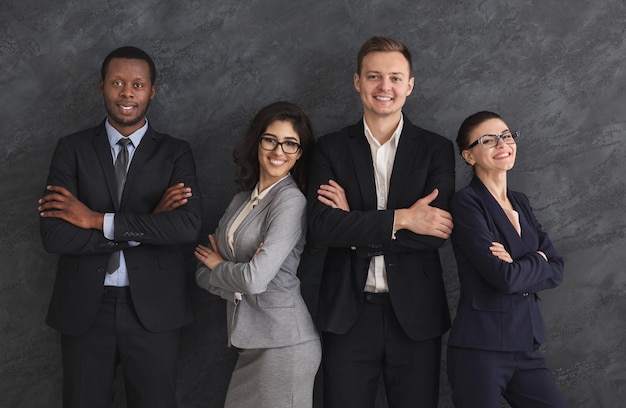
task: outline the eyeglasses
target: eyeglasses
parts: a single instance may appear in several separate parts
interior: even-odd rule
[[[276,139],[268,137],[261,137],[259,142],[261,147],[265,150],[270,151],[275,151],[276,147],[280,145],[282,150],[285,154],[296,154],[300,150],[302,146],[298,143],[293,141],[289,141],[279,142]]]
[[[482,136],[472,143],[465,149],[470,149],[480,143],[483,149],[489,149],[497,146],[500,138],[505,144],[516,144],[515,140],[521,133],[518,131],[511,132],[510,130],[498,135],[494,134],[487,134]]]

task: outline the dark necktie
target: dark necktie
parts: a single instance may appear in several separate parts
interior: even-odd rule
[[[122,193],[123,191],[126,178],[127,171],[128,161],[129,156],[127,146],[132,141],[127,138],[121,138],[117,143],[122,147],[116,158],[115,163],[115,172],[117,184],[118,194],[118,202],[122,203],[121,202]]]
[[[116,158],[114,166],[117,184],[118,200],[121,204],[122,191],[123,193],[126,178],[128,161],[129,157],[127,146],[132,141],[127,138],[121,138],[117,143],[122,147]],[[110,274],[119,268],[120,262],[120,252],[116,251],[110,255],[107,271]]]

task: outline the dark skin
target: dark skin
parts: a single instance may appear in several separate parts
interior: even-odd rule
[[[136,59],[114,58],[109,63],[106,72],[106,77],[100,81],[100,91],[103,96],[108,115],[109,123],[121,134],[127,137],[145,124],[145,114],[150,102],[155,96],[156,86],[151,82],[149,64],[145,61]],[[49,192],[38,201],[39,205],[38,209],[41,217],[59,218],[76,226],[85,229],[103,230],[104,214],[93,211],[75,197],[64,187],[51,185],[46,187]],[[183,183],[177,183],[166,189],[160,201],[152,212],[157,213],[173,210],[187,203],[187,199],[192,196],[191,188],[185,187]],[[127,112],[126,105],[130,106]]]
[[[85,229],[90,229],[103,230],[104,214],[93,211],[71,194],[66,188],[59,186],[47,186],[47,190],[51,192],[43,196],[38,202],[39,204],[38,209],[41,217],[59,218],[76,226]],[[191,188],[185,187],[183,183],[177,183],[166,189],[161,199],[153,211],[153,213],[157,213],[171,211],[187,203],[188,197],[192,197]]]

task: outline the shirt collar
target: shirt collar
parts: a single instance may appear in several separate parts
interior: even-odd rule
[[[277,181],[260,193],[258,193],[258,181],[250,196],[251,201],[258,200],[257,202],[263,199],[273,188],[275,186],[279,183],[286,178],[290,176],[290,174],[287,174],[286,176]]]
[[[401,115],[401,118],[397,126],[388,142],[390,142],[394,147],[398,145],[399,139],[402,132],[404,122],[403,115]],[[363,116],[364,132],[366,137],[369,143],[374,145],[380,148],[381,144],[378,141],[373,135],[364,117]]]
[[[105,126],[110,146],[113,148],[117,143],[119,139],[123,137],[109,122],[107,117],[105,121]],[[148,127],[148,122],[147,117],[143,126],[128,136],[129,137],[135,149],[138,147],[143,137],[147,131]]]

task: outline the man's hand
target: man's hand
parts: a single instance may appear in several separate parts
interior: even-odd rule
[[[338,208],[348,212],[350,211],[349,204],[348,204],[344,189],[336,182],[333,180],[329,180],[329,184],[321,184],[317,191],[318,195],[317,199],[322,203],[333,208]]]
[[[153,212],[154,213],[158,213],[162,212],[171,211],[187,203],[188,202],[188,198],[192,196],[191,187],[185,187],[183,183],[178,183],[173,185],[166,189],[160,201],[157,205]]]
[[[50,193],[41,198],[38,202],[39,204],[38,209],[41,217],[48,218],[59,218],[76,226],[85,229],[90,229],[103,230],[104,214],[93,211],[72,195],[66,188],[59,186],[47,186],[46,188]]]
[[[450,236],[453,226],[452,218],[451,214],[444,210],[429,205],[437,198],[439,191],[435,188],[430,194],[416,201],[411,207],[404,209],[397,209],[395,213],[394,232],[402,229],[406,229],[414,233],[422,235],[427,235],[439,238],[446,239]]]

